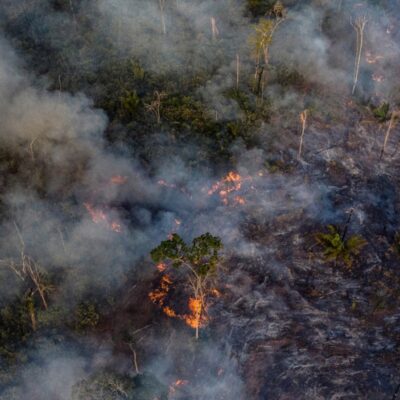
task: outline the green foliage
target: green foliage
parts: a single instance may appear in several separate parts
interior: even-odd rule
[[[296,69],[283,65],[278,65],[276,73],[276,80],[279,85],[283,87],[294,87],[298,89],[301,89],[305,87],[306,83],[304,76],[299,73]]]
[[[61,306],[52,305],[46,310],[38,308],[36,312],[37,312],[37,321],[40,328],[52,329],[57,328],[63,328],[66,321],[68,317],[68,312],[67,308],[59,307]]]
[[[138,63],[134,62],[132,62],[132,70],[133,78],[136,80],[144,80],[145,78],[145,71]]]
[[[86,302],[79,304],[75,310],[74,315],[74,327],[76,331],[81,332],[91,329],[97,326],[100,317],[98,313],[94,304]]]
[[[215,271],[219,261],[219,256],[218,252],[223,248],[221,239],[208,233],[206,233],[192,240],[191,245],[187,245],[179,235],[175,233],[170,239],[160,242],[162,243],[151,251],[151,258],[156,264],[166,260],[171,261],[173,266],[178,268],[185,264],[193,268],[198,275],[203,277]]]
[[[163,116],[171,125],[181,129],[191,130],[207,135],[214,135],[219,128],[212,117],[201,102],[189,96],[182,96],[176,95],[174,96],[169,96],[163,103]]]
[[[392,245],[392,249],[397,253],[395,254],[400,255],[400,233],[396,233],[393,244]]]
[[[97,374],[76,384],[73,389],[72,400],[96,400],[100,398],[103,400],[120,400],[132,398],[133,383],[127,378],[111,373],[106,372]]]
[[[378,121],[382,123],[385,122],[391,118],[391,114],[389,112],[390,107],[389,103],[383,102],[381,105],[375,108],[372,108],[372,111],[374,116]]]
[[[127,400],[131,399],[138,400],[151,400],[156,398],[162,400],[167,400],[168,388],[159,383],[157,379],[150,375],[140,375],[133,378],[111,372],[100,372],[76,384],[73,389],[72,396],[72,400]]]
[[[29,304],[27,304],[26,298],[21,298],[11,304],[5,306],[0,309],[0,357],[13,358],[20,344],[29,338],[32,331],[31,323],[28,310]]]
[[[291,172],[292,168],[291,164],[286,163],[282,160],[277,159],[279,160],[268,160],[264,162],[264,166],[268,171],[270,173],[287,173]]]
[[[254,49],[256,54],[260,54],[264,49],[268,48],[272,41],[273,34],[276,22],[274,20],[265,18],[260,20],[258,24],[256,25],[254,34],[250,38],[250,43]]]
[[[264,53],[264,61],[265,65],[269,65],[268,64],[269,55],[268,57],[269,47],[271,44],[273,37],[275,31],[280,24],[285,18],[286,14],[286,10],[281,2],[278,0],[271,9],[269,13],[270,17],[260,19],[258,23],[255,27],[255,30],[252,36],[250,36],[250,45],[252,46],[258,63],[261,54]]]
[[[247,0],[247,10],[254,16],[259,16],[264,15],[271,11],[275,3],[275,0]]]
[[[262,122],[267,122],[270,120],[271,112],[271,103],[267,100],[261,100],[242,91],[234,89],[231,89],[225,93],[226,97],[236,101],[240,109],[243,113],[241,119],[233,120],[226,122],[227,140],[229,144],[239,137],[243,139],[247,144],[251,143],[254,138],[254,131],[260,126]]]
[[[140,99],[137,94],[136,91],[129,91],[124,94],[124,95],[120,97],[120,108],[119,110],[122,117],[124,116],[131,117],[135,115],[140,105]]]
[[[339,228],[333,225],[328,225],[328,233],[317,233],[315,236],[316,242],[323,247],[323,253],[326,261],[343,261],[347,267],[351,267],[355,257],[359,254],[362,248],[366,245],[366,241],[359,235],[354,235],[345,241],[340,232]]]

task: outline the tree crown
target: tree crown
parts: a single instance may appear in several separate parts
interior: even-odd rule
[[[181,237],[175,233],[167,240],[161,242],[160,245],[153,249],[150,254],[153,261],[157,263],[165,261],[170,261],[174,267],[178,268],[185,264],[193,268],[194,272],[200,276],[204,276],[215,271],[219,260],[219,256],[218,252],[223,248],[222,243],[220,238],[212,235],[208,232],[195,238],[190,245],[187,245]]]

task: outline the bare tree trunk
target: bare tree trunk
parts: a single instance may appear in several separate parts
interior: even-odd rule
[[[352,96],[354,93],[357,85],[361,60],[362,50],[363,49],[364,33],[365,27],[368,21],[365,15],[357,18],[354,24],[352,22],[352,25],[356,32],[357,37],[356,48],[356,54],[354,72],[354,78],[352,92]]]
[[[259,95],[260,93],[262,82],[264,70],[264,67],[260,67],[258,71],[258,78],[256,86],[256,94]]]
[[[212,37],[213,40],[217,39],[218,35],[219,35],[219,31],[217,26],[215,17],[211,17],[210,20],[211,23]]]
[[[300,113],[300,119],[302,123],[302,129],[299,146],[298,155],[297,159],[300,160],[301,158],[302,151],[303,145],[304,135],[306,127],[307,119],[308,115],[308,111],[307,109]]]
[[[380,156],[380,160],[382,159],[386,148],[387,143],[389,139],[391,131],[395,124],[395,118],[397,118],[398,114],[399,113],[393,112],[390,120],[389,125],[386,132],[383,145],[381,151]]]
[[[34,284],[39,295],[42,301],[43,306],[47,311],[48,305],[45,296],[45,287],[42,282],[40,274],[38,270],[37,266],[34,261],[25,255],[25,244],[23,238],[15,221],[14,220],[14,225],[16,229],[18,237],[19,237],[21,245],[21,255],[22,269],[22,273],[30,277],[31,280]]]
[[[31,321],[32,330],[35,331],[36,331],[37,327],[37,323],[36,318],[34,306],[33,294],[31,292],[28,296],[27,301],[27,305],[28,311]]]
[[[240,73],[240,58],[239,54],[236,54],[236,88],[238,91],[239,87]]]
[[[59,97],[61,96],[62,88],[61,76],[59,73],[58,77],[59,89]]]
[[[351,208],[349,214],[349,215],[342,233],[341,239],[344,243],[344,241],[346,237],[349,225],[351,221],[354,210],[355,209]]]
[[[34,149],[33,147],[38,138],[39,137],[35,137],[31,142],[29,148],[29,149],[31,156],[32,161],[35,161]]]
[[[201,305],[200,312],[195,311],[196,324],[196,328],[195,337],[197,341],[199,337],[199,330],[201,314],[203,303],[202,304],[203,299],[200,299],[201,289],[201,282],[200,278],[197,278],[197,286],[195,294],[195,299],[200,302]]]
[[[33,260],[32,260],[25,256],[23,256],[23,267],[26,273],[34,284],[41,300],[44,308],[47,310],[48,306],[45,296],[45,288],[41,280],[40,274],[36,265]]]
[[[161,20],[162,32],[165,36],[166,34],[166,28],[165,19],[164,10],[165,0],[159,0],[160,11],[161,15]]]
[[[157,122],[157,124],[160,124],[161,120],[161,103],[163,98],[167,95],[163,92],[161,92],[155,91],[154,93],[155,99],[149,104],[145,106],[147,110],[151,111],[155,115]]]
[[[133,355],[133,362],[135,369],[136,374],[140,374],[137,361],[137,357],[136,352],[133,347],[132,344],[129,344],[129,347]]]
[[[195,338],[197,341],[199,338],[199,327],[200,326],[196,325]]]

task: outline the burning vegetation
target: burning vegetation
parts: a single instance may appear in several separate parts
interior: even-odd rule
[[[149,293],[149,297],[153,302],[161,307],[167,316],[184,320],[186,324],[195,330],[195,338],[199,339],[199,329],[207,324],[208,319],[207,314],[207,300],[210,294],[216,290],[212,285],[212,278],[216,274],[219,261],[219,252],[222,248],[222,244],[220,238],[211,235],[207,233],[193,239],[191,245],[187,245],[180,236],[175,233],[167,240],[162,242],[159,246],[152,250],[151,255],[154,262],[159,263],[165,261],[169,264],[162,263],[163,267],[160,288],[155,291]],[[174,268],[183,271],[183,278],[184,282],[190,289],[191,294],[188,300],[188,307],[189,313],[185,314],[178,314],[169,306],[164,306],[165,300],[169,292],[172,281],[165,272],[168,268],[168,264]]]
[[[400,150],[400,62],[400,2],[391,0],[306,1],[228,0],[21,0],[0,2],[0,400],[243,400],[400,399],[400,268]]]

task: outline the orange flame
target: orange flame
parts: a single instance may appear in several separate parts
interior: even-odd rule
[[[121,185],[126,183],[128,179],[126,176],[116,175],[117,176],[112,176],[109,181],[109,183],[116,185]]]
[[[165,299],[166,298],[169,292],[172,282],[171,278],[168,275],[164,274],[161,280],[160,286],[159,288],[155,290],[150,292],[148,295],[151,301],[155,304],[156,304],[163,307]],[[163,309],[165,312],[165,307]]]
[[[173,183],[169,183],[164,180],[160,179],[157,183],[161,186],[178,190],[191,198],[192,198],[192,196],[191,194],[186,188],[182,187],[177,187],[179,186]]]
[[[162,263],[159,263],[156,267],[159,272],[163,272],[165,271],[167,267],[166,264]]]
[[[376,73],[375,72],[372,76],[372,79],[377,82],[380,83],[384,81],[384,76],[380,74]]]
[[[202,303],[200,299],[193,298],[189,298],[189,308],[191,312],[191,314],[187,315],[185,319],[186,324],[194,329],[200,327],[201,325],[202,307]]]
[[[109,218],[103,209],[96,207],[90,203],[87,202],[83,203],[83,204],[90,215],[93,222],[97,224],[101,223],[105,223],[109,228],[110,229],[115,232],[120,233],[122,232],[122,228],[121,224],[116,221],[110,221]]]
[[[304,111],[300,113],[300,120],[302,124],[305,124],[306,120],[306,114]]]
[[[115,222],[111,222],[111,229],[115,232],[120,233],[122,232],[122,228],[120,224],[114,221]]]
[[[103,210],[99,209],[96,209],[92,204],[85,202],[84,205],[87,210],[89,213],[94,223],[98,223],[102,221],[107,221],[107,217]]]
[[[228,205],[231,201],[234,204],[238,204],[242,205],[246,203],[245,199],[241,196],[236,196],[230,201],[229,196],[231,192],[236,192],[242,189],[243,181],[251,179],[251,176],[244,179],[238,173],[231,171],[220,181],[215,183],[208,191],[208,195],[212,195],[217,192],[218,192],[221,200],[224,205]]]
[[[176,393],[177,389],[178,388],[186,385],[190,382],[189,381],[181,379],[179,379],[170,385],[169,390],[168,397],[172,396]]]
[[[162,308],[164,309],[163,310],[166,315],[171,318],[176,318],[179,316],[176,313],[171,307],[166,306]]]
[[[369,51],[367,51],[365,57],[367,63],[370,64],[374,64],[378,62],[380,60],[384,58],[382,55],[374,55]]]
[[[170,276],[166,274],[164,274],[161,279],[159,287],[148,294],[149,299],[155,304],[159,306],[168,317],[184,320],[187,325],[194,329],[202,327],[206,325],[209,319],[204,315],[202,302],[200,298],[189,297],[188,307],[191,313],[187,314],[179,315],[172,307],[165,305],[165,301],[170,290],[173,282]],[[166,264],[158,264],[157,269],[162,273],[166,268]],[[219,297],[220,293],[214,288],[211,292],[215,297]]]
[[[218,298],[221,297],[221,292],[215,288],[210,291],[212,295]]]
[[[171,188],[176,188],[178,187],[174,184],[167,183],[165,180],[160,180],[156,183],[158,183],[158,185]]]

